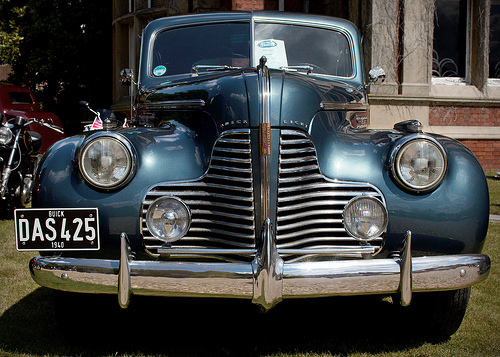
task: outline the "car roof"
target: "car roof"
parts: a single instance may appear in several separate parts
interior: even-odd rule
[[[24,92],[31,93],[31,89],[30,91],[29,89],[24,87],[6,83],[0,83],[0,90],[2,91],[11,92],[15,91],[16,92]]]
[[[173,26],[187,25],[197,23],[227,21],[272,21],[292,23],[317,26],[341,27],[352,32],[357,32],[357,28],[350,21],[343,19],[329,16],[299,13],[292,13],[276,11],[233,11],[229,12],[219,12],[181,15],[166,17],[154,20],[148,26],[150,32],[154,32],[156,29]]]

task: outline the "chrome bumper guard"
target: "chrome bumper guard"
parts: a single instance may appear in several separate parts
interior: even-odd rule
[[[471,254],[419,257],[411,258],[411,232],[407,233],[404,247],[399,257],[383,259],[371,259],[284,263],[276,248],[269,222],[266,222],[263,233],[263,242],[252,263],[198,263],[133,260],[126,234],[121,235],[121,260],[108,260],[55,257],[39,257],[31,259],[30,270],[33,278],[39,285],[55,289],[74,292],[118,294],[119,305],[124,308],[128,306],[132,294],[141,295],[203,297],[250,298],[265,309],[270,309],[284,298],[379,294],[399,294],[402,306],[410,304],[412,292],[448,290],[460,289],[480,282],[488,276],[490,268],[490,258],[483,254]]]

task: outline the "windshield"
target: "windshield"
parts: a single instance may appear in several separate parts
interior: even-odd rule
[[[268,67],[274,68],[305,69],[316,74],[325,74],[351,78],[353,74],[353,64],[349,42],[346,36],[340,32],[327,29],[284,24],[258,23],[255,28],[255,46],[254,59],[256,64],[262,55],[266,55]]]
[[[178,28],[162,32],[158,35],[153,48],[152,75],[157,77],[185,73],[191,73],[194,66],[202,66],[206,65],[215,66],[250,67],[250,31],[248,23],[219,23],[221,24],[198,25],[198,26]]]
[[[247,67],[251,65],[250,56],[250,23],[218,23],[176,28],[161,32],[157,36],[153,46],[151,63],[150,76],[159,77],[179,74]],[[344,77],[350,77],[354,75],[350,43],[346,35],[338,31],[322,28],[286,24],[270,23],[256,23],[255,28],[255,37],[253,53],[253,65],[256,66],[263,55],[267,57],[267,66],[273,68]]]

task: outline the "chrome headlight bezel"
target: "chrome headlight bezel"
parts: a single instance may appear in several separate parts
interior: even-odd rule
[[[128,183],[135,173],[136,157],[133,147],[125,138],[118,134],[106,132],[93,135],[87,140],[79,151],[78,162],[80,172],[84,180],[93,187],[104,190],[112,190],[120,188]],[[119,160],[124,160],[124,164],[117,170],[113,171],[114,178],[109,180],[105,179],[100,180],[96,175],[91,173],[92,159],[88,157],[92,154],[92,150],[97,145],[101,145],[106,142],[113,146],[122,156]],[[113,160],[117,158],[112,155],[108,155],[106,160]],[[96,158],[94,158],[94,166],[96,162]],[[100,159],[102,164],[103,158]],[[110,166],[115,163],[111,163]]]
[[[8,128],[4,126],[1,126],[0,129],[0,145],[7,145],[12,141],[13,137],[12,131]]]
[[[191,211],[185,202],[179,198],[174,196],[163,196],[154,200],[148,208],[146,214],[146,225],[149,232],[157,239],[169,244],[178,240],[185,236],[189,230],[192,218]],[[167,233],[165,226],[173,226]],[[168,212],[171,216],[166,217],[167,210],[171,210]]]
[[[404,138],[397,143],[391,153],[389,165],[391,174],[396,183],[401,187],[413,193],[421,194],[430,192],[437,188],[441,183],[447,171],[447,155],[445,150],[441,144],[435,139],[429,135],[416,134]],[[408,178],[409,172],[408,167],[406,175],[403,171],[403,161],[408,161],[402,157],[408,152],[411,147],[417,145],[426,145],[428,148],[422,151],[427,151],[427,157],[415,157],[415,159],[423,159],[429,169],[429,162],[435,160],[442,161],[433,170],[438,170],[427,183],[419,183]],[[429,149],[434,152],[429,154]]]
[[[354,238],[361,241],[366,242],[370,241],[379,237],[386,232],[388,224],[388,212],[384,203],[377,198],[369,195],[363,195],[352,198],[345,206],[342,214],[344,227],[348,234]],[[363,228],[361,230],[356,228],[366,222],[359,222],[364,219],[369,219],[370,230],[369,234],[361,232]],[[380,215],[382,220],[378,225],[374,223],[375,219],[373,213],[376,213]],[[372,215],[365,215],[365,211],[368,211],[370,208]],[[377,226],[375,230],[371,229],[375,226]],[[371,208],[366,205],[372,205]]]

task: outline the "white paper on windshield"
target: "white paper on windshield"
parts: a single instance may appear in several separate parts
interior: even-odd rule
[[[267,59],[266,65],[271,68],[276,68],[287,67],[288,65],[284,41],[280,40],[270,39],[255,41],[254,58],[254,63],[259,64],[261,56],[265,56]]]

